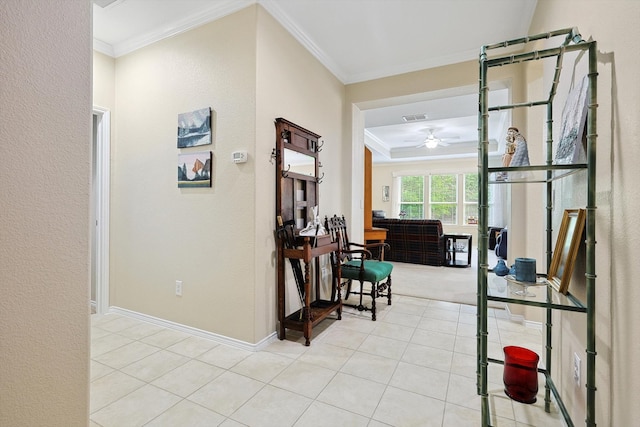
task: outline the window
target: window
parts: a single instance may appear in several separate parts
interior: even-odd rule
[[[465,224],[477,224],[478,218],[478,174],[464,174],[464,198],[463,202],[464,208],[464,214],[463,219]]]
[[[402,176],[401,181],[400,217],[412,219],[420,219],[424,218],[424,176]]]
[[[426,176],[420,175],[400,177],[400,217],[412,219],[421,219],[425,218],[438,219],[444,224],[451,225],[474,225],[478,223],[478,173],[468,173],[466,174],[437,174]],[[492,205],[492,187],[489,185],[489,204]]]
[[[429,181],[429,202],[430,214],[429,218],[434,219],[438,219],[444,224],[457,224],[458,194],[458,176],[454,174],[448,174],[446,175],[431,175]]]

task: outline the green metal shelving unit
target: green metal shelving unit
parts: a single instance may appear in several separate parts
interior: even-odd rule
[[[478,311],[477,336],[477,392],[481,396],[482,410],[482,426],[491,426],[487,370],[489,363],[503,364],[504,361],[488,358],[488,334],[487,319],[488,301],[496,301],[540,307],[546,309],[546,345],[544,357],[544,368],[537,368],[545,377],[545,411],[551,411],[551,393],[567,425],[574,425],[551,376],[552,336],[552,314],[554,310],[561,310],[585,313],[587,318],[586,345],[586,426],[595,426],[595,365],[596,361],[595,306],[596,277],[595,272],[596,148],[597,80],[596,41],[584,41],[576,28],[570,28],[507,41],[482,47],[479,60],[479,196],[477,306]],[[539,298],[518,298],[508,293],[501,295],[490,294],[488,284],[488,185],[519,185],[533,182],[542,183],[546,186],[546,234],[547,272],[552,260],[552,194],[554,181],[584,170],[587,174],[586,237],[585,273],[586,283],[586,301],[580,301],[571,294],[561,295],[548,286]],[[553,143],[552,120],[553,104],[561,71],[564,53],[575,51],[588,51],[588,107],[586,164],[553,165]],[[488,120],[490,111],[531,107],[546,105],[547,117],[546,164],[521,167],[488,167]],[[489,107],[488,71],[493,67],[498,67],[555,57],[556,62],[555,73],[548,99],[534,102]],[[508,55],[489,57],[488,52],[526,43],[565,35],[563,42],[558,47]],[[491,173],[527,171],[529,178],[524,180],[490,181]]]

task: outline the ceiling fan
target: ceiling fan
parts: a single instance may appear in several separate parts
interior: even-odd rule
[[[460,137],[455,137],[439,138],[434,135],[433,130],[429,129],[428,134],[424,141],[419,145],[414,148],[426,147],[430,149],[436,148],[437,146],[441,146],[445,147],[450,144],[445,141],[452,139],[456,139]]]

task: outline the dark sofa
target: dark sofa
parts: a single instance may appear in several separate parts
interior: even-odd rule
[[[391,246],[385,252],[385,260],[426,265],[441,266],[444,252],[443,227],[440,220],[424,219],[412,219],[380,218],[373,217],[373,227],[388,229],[386,242]]]

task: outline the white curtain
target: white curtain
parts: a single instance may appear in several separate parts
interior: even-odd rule
[[[391,213],[390,218],[399,218],[400,207],[401,199],[401,176],[393,176],[393,186],[391,192],[391,202],[392,200],[391,209]]]
[[[508,191],[507,185],[497,184],[493,186],[493,190],[491,195],[492,199],[489,202],[489,222],[488,226],[495,227],[507,227],[507,218],[506,211]]]

